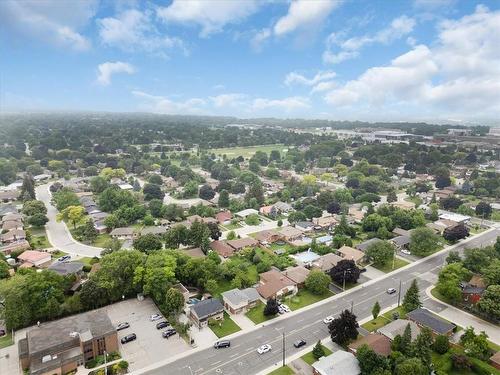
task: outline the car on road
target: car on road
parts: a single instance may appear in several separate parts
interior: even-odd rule
[[[216,350],[217,349],[223,348],[230,347],[230,341],[228,340],[221,340],[216,342],[215,342],[213,346]]]
[[[162,315],[158,314],[152,314],[150,317],[150,321],[154,321],[159,320],[163,318]]]
[[[406,249],[402,249],[401,252],[402,253],[407,255],[411,255],[411,251],[410,251]]]
[[[165,328],[169,326],[169,322],[167,321],[163,321],[158,323],[157,323],[156,327],[157,329],[161,329]]]
[[[272,348],[270,344],[265,344],[261,346],[257,349],[257,351],[259,354],[263,354],[268,352],[271,351]]]
[[[334,319],[334,317],[332,316],[326,316],[328,317],[324,318],[323,322],[326,324],[327,324],[331,323]]]
[[[60,257],[56,260],[59,262],[62,262],[67,261],[71,259],[71,256],[69,255],[65,255]]]
[[[305,341],[301,339],[302,340],[299,340],[295,342],[293,343],[295,344],[293,344],[295,348],[299,348],[305,345],[306,345],[306,341]]]
[[[135,333],[132,333],[127,335],[122,338],[121,339],[121,343],[123,344],[136,340],[137,337]]]
[[[398,291],[394,288],[390,288],[386,290],[387,294],[391,294],[390,295],[395,293]]]
[[[176,334],[177,333],[175,329],[173,328],[171,328],[166,330],[162,333],[162,337],[164,338],[168,338],[167,339],[172,336]]]
[[[123,322],[121,323],[120,323],[116,326],[116,330],[119,331],[130,327],[130,324],[127,322]]]

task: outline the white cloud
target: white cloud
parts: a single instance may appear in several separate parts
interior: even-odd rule
[[[118,61],[116,62],[108,62],[98,65],[98,71],[97,82],[102,85],[106,86],[110,84],[112,75],[119,73],[124,73],[131,74],[135,73],[135,68],[131,64]]]
[[[303,109],[307,109],[311,107],[310,103],[308,98],[295,96],[296,97],[289,97],[281,99],[277,99],[259,98],[254,99],[252,104],[251,109],[256,110],[276,109],[281,111],[290,112]]]
[[[223,94],[215,96],[213,96],[209,98],[213,103],[213,105],[217,108],[232,106],[244,106],[245,104],[244,100],[247,98],[247,95],[238,93],[230,93],[228,94]]]
[[[322,92],[329,91],[333,89],[337,86],[337,83],[333,81],[327,81],[323,82],[320,82],[314,86],[312,90],[311,89],[311,94],[317,93],[318,92]]]
[[[99,34],[102,42],[107,45],[117,47],[123,50],[128,51],[139,50],[166,56],[165,51],[176,47],[186,51],[183,42],[179,38],[167,36],[160,33],[155,26],[151,16],[151,12],[147,11],[142,12],[135,9],[130,9],[120,13],[114,17],[110,17],[97,20],[97,24],[99,29]]]
[[[196,24],[202,27],[200,36],[206,37],[214,33],[220,32],[228,24],[237,23],[256,12],[259,6],[259,2],[254,0],[240,0],[236,1],[220,0],[174,0],[170,6],[157,8],[157,15],[165,21],[170,22],[176,22],[186,24]]]
[[[333,79],[336,75],[336,73],[332,71],[319,71],[313,78],[309,79],[299,73],[293,72],[288,73],[284,80],[285,85],[290,86],[296,84],[311,86],[315,85],[322,81],[329,80]]]
[[[71,1],[49,0],[42,1],[30,0],[22,1],[4,0],[0,2],[0,23],[10,37],[17,35],[25,35],[31,38],[36,39],[59,46],[66,47],[79,51],[86,50],[91,47],[91,43],[87,38],[77,31],[86,25],[91,18],[95,15],[97,8],[98,0],[80,1]]]
[[[325,95],[326,102],[336,106],[348,105],[389,107],[394,106],[401,108],[410,105],[415,107],[417,111],[437,114],[457,118],[499,117],[500,113],[500,32],[500,11],[492,11],[480,6],[473,14],[465,16],[458,20],[448,20],[440,23],[438,30],[438,37],[430,48],[424,45],[418,45],[408,52],[394,59],[388,66],[371,67],[356,79],[345,83]]]
[[[132,95],[143,100],[143,104],[141,108],[155,113],[172,114],[202,114],[207,112],[203,108],[206,104],[206,100],[199,98],[192,98],[185,101],[174,101],[165,97],[153,95],[142,91],[135,90],[132,91]]]
[[[359,52],[364,46],[377,43],[388,44],[412,32],[416,23],[414,19],[403,15],[393,20],[389,26],[379,31],[373,35],[366,35],[359,37],[355,37],[343,40],[339,34],[333,33],[327,38],[327,47],[323,55],[323,61],[326,63],[330,63],[335,64],[359,56]]]
[[[272,36],[272,30],[268,28],[264,28],[256,33],[251,40],[251,45],[254,50],[259,51],[261,50],[262,46],[262,44]]]
[[[278,36],[284,35],[302,28],[306,28],[320,24],[326,19],[332,10],[341,4],[341,0],[318,0],[314,1],[306,0],[293,0],[290,4],[287,14],[279,19],[274,26],[274,34]]]

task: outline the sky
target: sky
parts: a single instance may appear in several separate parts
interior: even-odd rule
[[[23,111],[79,111],[150,112],[170,114],[223,115],[242,117],[316,118],[340,120],[389,121],[415,121],[500,124],[500,1],[446,0],[194,0],[122,1],[100,0],[1,0],[0,8],[0,112]]]

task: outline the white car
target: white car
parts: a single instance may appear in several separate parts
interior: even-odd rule
[[[163,318],[162,315],[158,314],[152,314],[150,317],[150,321],[155,321],[159,320]]]
[[[331,323],[334,319],[334,317],[332,316],[328,316],[322,321],[326,324],[327,324]]]
[[[287,305],[283,304],[281,304],[280,307],[286,312],[291,312],[291,310]]]
[[[278,306],[278,313],[281,315],[285,313],[286,311],[280,306]]]
[[[406,249],[402,249],[401,252],[402,253],[407,255],[411,255],[411,252],[410,251]]]
[[[261,346],[257,349],[257,351],[259,354],[263,354],[268,352],[271,351],[272,348],[270,344],[265,344]]]

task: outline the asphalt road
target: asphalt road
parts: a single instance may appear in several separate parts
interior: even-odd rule
[[[51,194],[49,190],[49,184],[46,184],[37,186],[35,190],[37,199],[43,201],[47,208],[47,216],[50,220],[46,225],[46,231],[49,242],[51,243],[53,247],[67,253],[84,257],[90,257],[99,256],[102,250],[101,248],[85,245],[74,240],[65,223],[63,222],[57,222],[56,217],[58,212],[51,202]]]
[[[402,287],[401,299],[413,279],[417,279],[425,306],[438,312],[445,307],[441,304],[426,297],[424,291],[427,287],[434,283],[449,251],[447,251],[427,258],[408,267],[339,295],[302,312],[293,313],[289,317],[272,321],[264,326],[232,338],[230,348],[216,350],[212,348],[201,349],[169,363],[167,357],[163,363],[154,364],[133,374],[159,375],[182,374],[189,375],[220,374],[242,375],[255,374],[268,368],[282,360],[282,334],[285,333],[285,340],[286,356],[291,355],[302,349],[293,348],[293,342],[299,339],[305,339],[309,345],[313,345],[319,340],[325,338],[329,335],[327,325],[322,322],[323,318],[329,315],[338,315],[342,310],[352,308],[355,315],[361,320],[370,316],[373,305],[378,300],[382,308],[390,307],[398,302],[398,294],[388,295],[385,291],[391,287],[398,288],[400,280]],[[482,234],[463,244],[460,244],[452,250],[462,250],[466,248],[484,246],[492,244],[500,234],[500,228],[492,231]],[[262,344],[272,344],[272,352],[260,355],[255,351]]]

